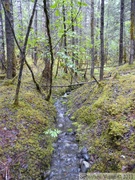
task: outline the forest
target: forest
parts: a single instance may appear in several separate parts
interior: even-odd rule
[[[75,180],[104,178],[106,172],[106,179],[110,178],[109,174],[114,179],[135,179],[135,61],[135,0],[0,0],[0,180]]]

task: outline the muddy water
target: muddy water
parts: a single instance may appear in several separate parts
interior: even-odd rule
[[[62,132],[63,133],[59,134],[57,142],[54,145],[54,149],[55,149],[53,154],[50,172],[48,178],[47,176],[46,180],[78,180],[79,178],[79,166],[78,149],[78,145],[76,141],[75,132],[73,127],[72,122],[66,114],[66,106],[62,103],[67,101],[65,97],[63,97],[58,100],[57,101],[55,104],[57,112],[57,128],[61,130]]]

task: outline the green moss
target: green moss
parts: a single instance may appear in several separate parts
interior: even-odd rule
[[[19,106],[13,106],[14,97],[16,86],[13,84],[1,85],[0,92],[1,96],[0,97],[0,125],[1,123],[0,132],[3,134],[0,143],[0,149],[1,161],[5,162],[9,166],[10,174],[13,179],[31,179],[41,180],[41,174],[49,168],[53,147],[52,148],[53,139],[43,133],[48,129],[54,127],[54,118],[56,115],[55,109],[52,104],[43,100],[41,95],[37,92],[35,88],[31,83],[31,79],[28,75],[23,78],[25,78],[25,84],[23,80],[23,82],[20,93],[19,100]],[[12,160],[11,164],[9,164],[9,158]]]
[[[125,65],[112,72],[112,74],[117,74],[117,78],[113,78],[113,75],[109,80],[103,82],[101,87],[96,86],[98,85],[86,85],[79,88],[70,95],[68,103],[69,110],[69,114],[75,118],[77,125],[77,137],[79,141],[81,146],[83,146],[85,140],[85,145],[88,147],[90,154],[93,154],[97,156],[92,167],[90,171],[93,172],[97,171],[102,172],[121,172],[123,166],[127,166],[134,163],[134,162],[131,163],[132,159],[135,159],[134,151],[135,147],[134,137],[134,129],[135,125],[134,118],[135,105],[134,107],[135,99],[135,75],[134,71],[135,65],[131,66]]]

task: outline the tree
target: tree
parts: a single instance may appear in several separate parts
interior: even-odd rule
[[[10,20],[12,27],[14,27],[13,18],[13,7],[12,0],[3,0],[5,13],[5,25],[6,39],[7,55],[7,78],[9,79],[13,79],[11,78],[15,77],[16,73],[16,65],[15,54],[15,50],[14,39],[11,27],[9,21]]]
[[[133,62],[135,58],[135,48],[134,50],[135,46],[135,0],[131,0],[131,20],[130,35],[130,57],[129,64],[133,64]]]
[[[36,40],[35,41],[34,53],[33,51],[34,64],[37,65],[37,33],[38,29],[37,25],[38,19],[37,21],[38,11],[36,6],[35,13],[34,25],[35,37]]]
[[[22,46],[23,44],[23,23],[22,10],[22,4],[21,0],[17,0],[17,9],[18,21],[17,25],[18,23],[17,31],[19,44]]]
[[[53,52],[52,41],[52,40],[50,32],[50,22],[48,13],[47,4],[46,0],[43,0],[44,7],[44,11],[46,18],[46,22],[47,34],[48,38],[49,50],[51,58],[50,74],[50,81],[49,92],[46,98],[47,101],[49,101],[52,93],[52,87],[53,73],[54,58]]]
[[[4,39],[3,24],[2,11],[2,7],[1,2],[0,0],[0,66],[2,69],[3,71],[5,68],[5,54],[4,43]]]
[[[65,57],[65,63],[64,72],[67,73],[67,33],[66,20],[66,13],[65,4],[65,0],[63,0],[62,10],[63,18],[63,27],[64,31],[63,36],[63,42]]]
[[[123,61],[123,34],[124,30],[123,32],[124,17],[124,0],[121,0],[121,4],[120,19],[120,33],[119,48],[119,65],[121,65]]]
[[[104,0],[101,0],[101,20],[100,24],[101,22],[100,32],[100,36],[101,44],[100,42],[101,54],[101,60],[100,75],[100,80],[103,80],[104,68]]]
[[[15,99],[14,104],[17,105],[18,105],[19,101],[18,103],[20,88],[22,75],[24,64],[25,61],[28,67],[29,67],[27,62],[26,59],[26,50],[29,36],[31,27],[32,24],[35,11],[35,10],[37,3],[38,0],[35,0],[34,3],[32,14],[31,16],[27,30],[27,31],[24,42],[22,50],[18,44],[21,55],[21,63],[18,77],[18,81],[16,89]]]
[[[94,43],[94,24],[95,26],[94,21],[94,0],[91,0],[91,46],[92,44],[91,53],[91,77],[93,77],[94,73],[94,64],[95,58]]]

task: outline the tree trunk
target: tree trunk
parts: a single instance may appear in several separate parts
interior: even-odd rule
[[[62,12],[63,14],[63,25],[64,31],[63,35],[64,45],[63,43],[64,48],[64,52],[66,56],[67,56],[67,34],[66,30],[67,32],[66,23],[66,13],[65,4],[65,0],[63,0]],[[67,57],[65,59],[65,63],[64,72],[67,73],[68,72],[67,69]]]
[[[49,92],[46,98],[47,101],[49,101],[52,93],[52,87],[53,73],[54,58],[53,52],[52,41],[50,31],[50,24],[49,17],[47,9],[47,4],[46,0],[43,0],[44,6],[44,11],[46,18],[46,22],[47,34],[48,38],[49,48],[51,58],[50,73],[50,81]]]
[[[13,22],[13,7],[12,0],[3,0],[6,14],[5,17],[5,25],[6,39],[7,55],[7,78],[9,79],[13,79],[11,78],[15,77],[16,73],[16,65],[15,54],[14,39],[12,32],[12,29],[11,28],[8,20],[7,17],[8,15],[8,17],[10,20],[12,27],[14,27]]]
[[[5,68],[5,54],[4,43],[4,39],[3,24],[2,11],[2,7],[1,2],[0,0],[0,66],[3,71]]]
[[[121,0],[121,5],[120,20],[120,33],[119,48],[119,64],[120,66],[123,62],[123,37],[124,29],[123,31],[124,17],[124,0]]]
[[[103,80],[104,70],[104,0],[101,0],[101,23],[100,21],[101,25],[100,34],[101,45],[100,43],[101,53],[101,59],[100,74],[100,80]]]
[[[73,10],[73,0],[71,0],[71,24],[72,28],[71,26],[72,34],[72,61],[74,64],[74,55],[75,57],[74,50],[75,40],[74,36],[75,30],[74,23]]]
[[[18,41],[21,47],[22,47],[23,43],[23,23],[22,10],[22,4],[21,0],[17,0],[17,6],[18,14],[17,12],[18,16],[18,20],[17,24],[18,22],[17,26],[18,25],[17,29],[19,36]]]
[[[37,40],[37,30],[38,32],[37,25],[37,13],[38,15],[37,11],[38,12],[36,7],[35,14],[34,25],[35,37]],[[37,65],[37,41],[36,44],[34,48],[33,56],[34,60],[34,64]]]
[[[91,0],[91,42],[92,46],[91,51],[91,77],[95,76],[94,75],[94,70],[95,62],[95,58],[94,43],[94,0]]]
[[[135,55],[135,51],[134,47],[135,41],[135,0],[131,0],[131,20],[130,35],[130,57],[129,64],[133,64],[134,59]]]

